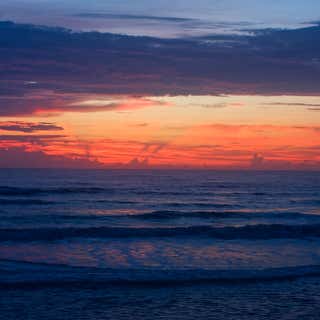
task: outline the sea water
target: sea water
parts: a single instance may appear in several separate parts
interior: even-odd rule
[[[320,315],[317,306],[320,301],[320,172],[233,172],[173,170],[0,170],[0,295],[0,310],[5,319],[153,319],[157,318],[170,319],[299,319],[319,319]]]

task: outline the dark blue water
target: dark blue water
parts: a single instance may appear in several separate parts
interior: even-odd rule
[[[0,309],[7,319],[126,319],[130,314],[132,319],[207,319],[211,317],[215,319],[319,319],[316,306],[319,302],[320,250],[320,172],[220,172],[198,171],[122,171],[0,170],[0,293],[5,298],[0,300]]]

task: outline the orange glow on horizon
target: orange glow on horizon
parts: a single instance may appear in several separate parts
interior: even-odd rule
[[[261,155],[258,165],[262,168],[298,168],[308,165],[313,168],[319,166],[320,161],[318,140],[320,129],[317,125],[320,113],[307,107],[320,101],[319,97],[307,97],[217,96],[145,97],[110,97],[94,96],[78,98],[74,101],[62,106],[59,101],[57,107],[50,108],[50,113],[42,109],[33,115],[16,118],[11,117],[3,118],[3,125],[0,129],[0,148],[23,148],[28,152],[42,152],[51,156],[60,156],[70,159],[82,159],[108,167],[148,168],[147,167],[249,168],[257,165],[254,160],[255,153]],[[21,128],[16,128],[21,121]],[[40,122],[38,126],[32,124]]]

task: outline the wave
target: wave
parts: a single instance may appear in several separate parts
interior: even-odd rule
[[[252,210],[244,211],[231,210],[213,211],[197,211],[199,210],[191,211],[162,210],[154,210],[156,211],[147,212],[134,215],[129,215],[128,217],[141,219],[164,219],[191,218],[213,218],[217,219],[240,218],[245,218],[270,217],[268,218],[277,217],[287,218],[310,217],[317,218],[317,215],[313,214],[308,214],[299,212],[281,211],[256,211]]]
[[[59,202],[40,200],[42,199],[13,199],[15,200],[9,199],[0,199],[0,205],[6,206],[17,205],[51,205],[56,204]]]
[[[305,199],[295,200],[291,200],[290,203],[295,204],[304,205],[308,205],[315,206],[320,205],[320,199],[316,198],[318,199]]]
[[[110,213],[96,214],[95,213],[89,214],[60,213],[48,214],[43,213],[39,214],[10,214],[10,216],[3,216],[1,221],[25,221],[29,220],[36,221],[49,222],[53,220],[62,222],[65,221],[71,222],[76,221],[98,221],[98,222],[119,220],[123,219],[159,221],[160,220],[173,220],[183,218],[199,218],[203,220],[222,220],[235,219],[266,218],[271,219],[275,218],[290,219],[305,219],[320,220],[320,215],[286,211],[284,212],[271,212],[241,211],[178,211],[172,210],[140,211],[138,210],[129,214],[125,211],[121,213],[111,211]]]
[[[115,204],[130,205],[134,205],[141,204],[137,201],[121,200],[111,199],[113,200],[91,200],[85,199],[86,202],[100,203],[104,204],[108,204],[112,205]]]
[[[209,208],[230,208],[241,207],[238,205],[231,204],[225,203],[215,203],[195,202],[159,202],[158,206],[159,205],[164,205],[170,207],[190,207]]]
[[[208,183],[204,183],[196,187],[200,188],[204,188],[205,189],[210,188],[219,189],[232,189],[241,188],[241,185],[234,183],[227,183],[223,184],[215,182],[206,182]]]
[[[147,284],[164,285],[213,283],[224,283],[289,280],[302,277],[311,277],[320,276],[320,265],[314,265],[261,269],[234,269],[222,270],[218,269],[214,270],[200,269],[180,269],[176,270],[172,269],[118,269],[86,267],[75,267],[64,265],[55,265],[7,260],[0,260],[0,288],[4,289],[10,286],[23,286],[30,288],[45,286],[77,286],[86,285],[103,286],[107,284]]]
[[[293,239],[300,239],[314,237],[320,237],[320,224],[294,225],[264,224],[258,225],[248,225],[240,227],[222,227],[200,226],[178,227],[149,227],[136,228],[118,227],[99,227],[77,228],[73,227],[59,228],[42,228],[0,229],[0,241],[50,241],[75,238],[99,238],[103,239],[112,238],[156,238],[163,237],[167,238],[178,237],[208,237],[217,239],[230,240],[240,239],[251,240],[262,240],[288,238]]]
[[[17,196],[47,195],[50,194],[99,194],[121,192],[145,196],[172,196],[181,197],[199,195],[209,197],[216,195],[221,196],[234,196],[236,197],[241,196],[284,197],[301,196],[305,195],[319,197],[319,192],[269,192],[261,191],[263,192],[256,191],[240,192],[227,185],[218,185],[217,189],[224,189],[228,190],[227,192],[212,190],[206,190],[203,188],[199,187],[192,190],[171,190],[155,190],[128,188],[129,189],[123,188],[118,189],[109,187],[98,187],[88,186],[88,184],[79,183],[80,186],[58,187],[24,187],[4,186],[0,186],[0,196],[12,197]],[[300,201],[292,200],[292,204]],[[315,199],[316,203],[320,200]]]
[[[171,191],[149,190],[127,189],[121,189],[117,190],[113,188],[83,186],[79,187],[48,187],[42,188],[24,187],[0,186],[0,196],[28,196],[32,195],[63,194],[92,194],[105,193],[124,192],[128,192],[132,194],[139,195],[145,195],[168,196],[168,195],[175,196],[188,196],[195,195],[195,191]],[[213,196],[213,193],[203,193],[202,191],[201,195]]]
[[[67,187],[49,188],[51,187],[45,188],[22,188],[18,187],[0,186],[0,196],[30,196],[35,195],[58,194],[81,194],[83,193],[92,194],[108,192],[113,192],[114,190],[109,188],[89,187]]]
[[[177,196],[175,197],[184,196],[192,196],[199,195],[204,196],[211,197],[215,194],[212,192],[199,192],[199,190],[189,191],[163,191],[143,190],[130,190],[131,193],[136,195],[149,196]]]

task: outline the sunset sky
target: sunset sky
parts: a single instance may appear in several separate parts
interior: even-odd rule
[[[0,17],[0,167],[134,168],[179,168],[320,170],[320,21],[320,2],[315,0],[299,1],[295,0],[269,1],[245,0],[183,0],[134,1],[124,0],[111,1],[57,0],[2,0]]]

